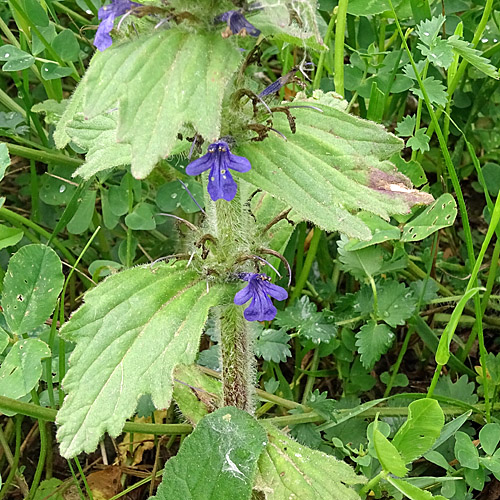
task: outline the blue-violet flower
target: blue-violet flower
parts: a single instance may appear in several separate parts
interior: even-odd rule
[[[207,190],[213,202],[219,199],[230,201],[235,197],[237,190],[237,185],[228,169],[243,173],[248,172],[251,168],[251,164],[247,158],[232,154],[227,143],[223,141],[219,141],[210,145],[205,155],[190,163],[186,168],[186,173],[193,176],[198,175],[210,168]]]
[[[251,299],[251,304],[244,310],[244,316],[247,321],[270,321],[276,316],[277,310],[270,297],[274,298],[281,301],[286,299],[288,295],[287,291],[283,288],[270,282],[270,278],[266,274],[242,273],[238,276],[243,280],[248,282],[248,285],[237,293],[234,298],[234,303],[238,305],[243,305]]]
[[[255,37],[259,37],[260,31],[247,20],[242,12],[238,10],[230,10],[219,15],[215,21],[226,22],[230,31],[226,36],[230,36],[232,34],[238,34],[243,36],[248,35]]]
[[[126,13],[134,8],[142,6],[142,4],[127,0],[112,0],[111,4],[101,7],[98,12],[98,17],[100,21],[93,44],[94,43],[98,50],[103,51],[112,45],[112,40],[110,33],[114,26],[114,19]]]

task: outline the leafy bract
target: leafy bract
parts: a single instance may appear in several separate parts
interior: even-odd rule
[[[443,193],[435,202],[425,209],[416,217],[404,226],[401,240],[405,242],[410,241],[418,241],[423,239],[438,230],[444,227],[450,226],[454,223],[457,213],[456,203],[453,197],[450,193]]]
[[[119,434],[126,419],[133,413],[140,395],[149,393],[157,409],[169,406],[172,394],[172,371],[177,364],[191,364],[196,357],[201,332],[211,306],[220,302],[223,288],[218,286],[208,287],[195,271],[188,271],[184,264],[176,266],[136,267],[110,277],[86,294],[85,303],[60,330],[65,339],[78,343],[70,359],[71,366],[63,382],[67,396],[57,418],[59,426],[58,439],[61,444],[61,454],[66,457],[74,456],[82,451],[92,452],[103,433]]]
[[[90,155],[90,164],[81,167],[77,173],[86,178],[97,172],[117,165],[112,153],[118,149],[121,163],[131,163],[133,175],[137,178],[145,178],[159,160],[169,155],[179,142],[178,134],[184,126],[211,142],[219,137],[222,99],[228,83],[239,65],[241,54],[230,39],[221,38],[220,33],[192,33],[171,28],[113,47],[95,55],[90,66],[59,123],[55,136],[57,147],[64,147],[70,140],[79,143],[86,142]],[[87,129],[90,123],[95,135],[89,140]]]
[[[433,201],[431,196],[412,189],[408,178],[396,171],[394,165],[386,159],[402,149],[402,141],[377,124],[360,119],[345,112],[343,102],[320,93],[310,100],[295,100],[294,105],[313,105],[323,112],[312,109],[291,109],[292,113],[296,118],[296,134],[288,134],[288,142],[273,133],[262,143],[254,142],[240,146],[238,153],[248,158],[252,165],[252,170],[241,177],[287,203],[302,218],[313,221],[318,226],[331,231],[339,231],[360,240],[368,240],[371,236],[369,226],[350,212],[363,210],[388,220],[391,214],[406,213],[413,204]],[[285,133],[289,126],[287,118],[274,113],[274,128]]]
[[[291,498],[313,500],[360,500],[359,495],[350,486],[366,482],[364,477],[356,475],[353,470],[345,463],[337,460],[332,456],[301,445],[285,434],[270,424],[263,424],[268,434],[269,441],[258,462],[258,473],[255,488],[263,493],[264,497],[269,500],[287,500]]]
[[[224,407],[204,417],[190,436],[185,439],[177,455],[169,460],[165,467],[162,482],[153,500],[228,500],[239,499],[244,500],[250,498],[258,459],[267,442],[265,429],[252,417],[247,413],[234,407]]]
[[[3,285],[4,289],[1,302],[7,324],[12,331],[18,334],[26,333],[41,325],[50,315],[54,309],[56,300],[62,288],[64,279],[61,262],[57,254],[49,246],[38,244],[24,246],[11,257]]]

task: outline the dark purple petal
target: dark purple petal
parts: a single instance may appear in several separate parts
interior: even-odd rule
[[[229,152],[229,160],[227,166],[231,169],[241,173],[247,172],[251,169],[251,165],[249,160],[245,157],[235,155]]]
[[[249,301],[253,296],[252,289],[252,288],[249,284],[235,294],[234,301],[235,305],[242,305]]]
[[[186,170],[186,174],[193,176],[198,175],[207,170],[212,166],[213,160],[211,153],[208,153],[187,165]]]
[[[223,199],[227,201],[233,200],[237,191],[237,185],[232,176],[229,170],[221,169],[214,165],[210,171],[207,189],[210,196],[213,201],[220,199]]]
[[[266,281],[262,283],[262,287],[266,293],[277,300],[281,301],[286,299],[288,298],[288,294],[286,290],[280,286],[271,283]]]
[[[244,310],[244,316],[247,321],[271,321],[276,316],[277,310],[273,304],[271,300],[267,295],[263,294],[256,294],[253,299],[249,306]]]

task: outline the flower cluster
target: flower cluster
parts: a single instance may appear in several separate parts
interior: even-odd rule
[[[213,202],[219,199],[230,201],[235,197],[237,190],[237,185],[228,169],[243,173],[248,172],[251,168],[251,164],[247,158],[232,154],[227,143],[223,141],[219,141],[210,145],[205,155],[190,163],[186,168],[186,173],[193,176],[198,175],[210,168],[207,190]]]
[[[106,5],[100,8],[98,12],[98,17],[101,22],[98,27],[94,41],[94,46],[96,46],[99,51],[103,51],[112,45],[112,40],[110,33],[114,26],[115,19],[138,7],[142,7],[144,5],[128,0],[112,0],[110,5]]]
[[[243,280],[248,282],[247,286],[235,294],[234,303],[241,306],[251,300],[250,305],[244,310],[244,316],[247,321],[270,321],[276,316],[277,310],[270,297],[280,301],[285,300],[288,296],[287,291],[283,288],[270,282],[270,278],[266,274],[246,273],[242,273],[238,276]]]

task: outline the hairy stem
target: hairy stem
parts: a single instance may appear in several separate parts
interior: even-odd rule
[[[243,318],[243,308],[233,305],[228,305],[223,310],[220,320],[220,326],[222,353],[223,400],[225,406],[234,406],[250,413],[254,411],[254,385],[253,380],[254,366],[254,358],[250,338],[249,323]]]

